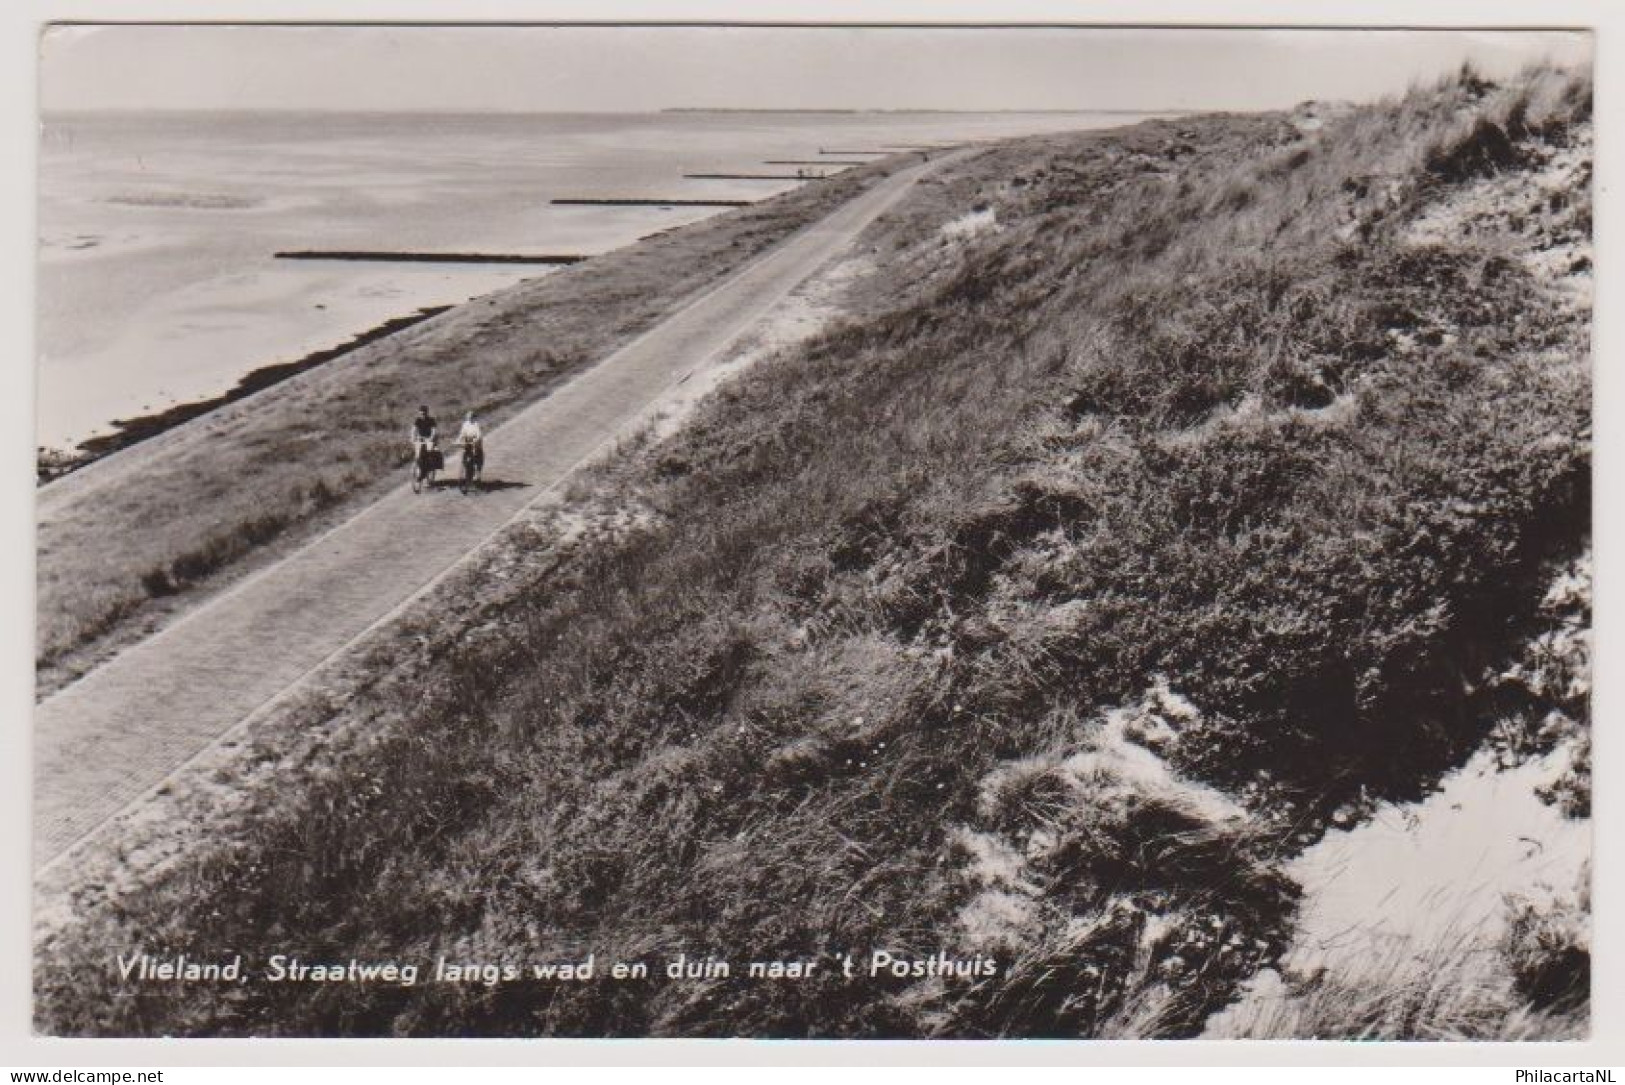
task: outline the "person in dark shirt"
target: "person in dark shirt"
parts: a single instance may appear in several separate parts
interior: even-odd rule
[[[436,443],[438,435],[437,423],[426,405],[420,406],[418,414],[412,424],[412,428],[414,451],[420,443]]]
[[[438,431],[436,419],[431,415],[427,406],[420,406],[418,414],[413,421],[410,430],[411,434],[413,473],[412,487],[414,492],[419,492],[426,480],[432,487],[435,475],[442,465],[438,445]]]

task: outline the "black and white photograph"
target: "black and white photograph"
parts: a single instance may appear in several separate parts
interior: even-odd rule
[[[43,1037],[1545,1042],[1595,1039],[1592,999],[1593,44],[1587,28],[60,22],[39,35],[34,277],[34,628],[29,952],[33,1032]]]

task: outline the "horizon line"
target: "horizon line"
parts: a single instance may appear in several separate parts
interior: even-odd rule
[[[311,106],[243,105],[156,106],[121,105],[39,107],[39,114],[142,113],[281,113],[351,115],[403,114],[460,116],[495,114],[527,116],[585,114],[614,115],[649,115],[675,113],[735,113],[876,114],[989,114],[993,113],[1150,115],[1176,113],[1227,111],[1225,107],[1205,107],[1173,106],[1156,108],[1104,107],[1096,108],[1020,107],[956,108],[934,107],[801,107],[663,106],[644,109],[548,109],[501,107],[480,108],[384,107],[358,108]]]

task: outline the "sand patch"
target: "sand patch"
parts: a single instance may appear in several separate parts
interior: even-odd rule
[[[1548,903],[1574,889],[1590,856],[1590,821],[1568,819],[1536,794],[1563,774],[1573,750],[1566,746],[1514,768],[1501,770],[1492,751],[1482,751],[1444,781],[1438,791],[1418,804],[1383,807],[1368,821],[1347,830],[1335,830],[1288,865],[1287,872],[1305,891],[1296,943],[1283,963],[1295,972],[1326,968],[1346,975],[1388,957],[1395,946],[1425,945],[1468,940],[1491,944],[1505,932],[1506,901],[1510,896]]]
[[[1587,125],[1569,146],[1553,149],[1538,167],[1496,174],[1458,187],[1449,197],[1427,207],[1406,229],[1403,240],[1415,245],[1444,244],[1475,233],[1514,237],[1523,242],[1509,251],[1536,279],[1553,287],[1571,311],[1590,312],[1592,301],[1591,183],[1594,155],[1592,130]]]
[[[1503,991],[1511,981],[1502,948],[1515,904],[1530,904],[1543,911],[1562,906],[1587,879],[1591,849],[1591,823],[1567,818],[1538,795],[1564,771],[1573,747],[1565,746],[1510,770],[1498,767],[1493,751],[1485,750],[1443,781],[1439,790],[1421,803],[1386,806],[1364,824],[1332,832],[1290,863],[1285,872],[1305,890],[1295,939],[1277,968],[1265,968],[1246,983],[1240,999],[1208,1020],[1205,1038],[1302,1036],[1305,1018],[1315,1016],[1313,982],[1324,974],[1342,990],[1376,1002],[1366,1010],[1382,1010],[1385,999],[1399,1006],[1405,992],[1432,990],[1437,998],[1469,1001],[1475,991]],[[1307,997],[1295,988],[1303,980],[1312,983]]]
[[[969,212],[943,225],[940,229],[941,236],[951,240],[962,240],[986,232],[998,229],[996,213],[990,206]]]
[[[828,265],[785,297],[743,338],[714,364],[693,371],[647,412],[643,423],[649,440],[664,440],[680,429],[705,397],[764,358],[798,345],[823,330],[844,311],[842,302],[849,289],[873,270],[873,262],[868,256],[853,256]]]
[[[1247,812],[1222,792],[1175,774],[1161,754],[1201,717],[1195,705],[1159,681],[1136,703],[1107,712],[1095,730],[1075,750],[1060,750],[1001,763],[982,780],[977,807],[982,821],[1007,828],[988,831],[959,826],[950,837],[961,876],[975,893],[957,916],[958,927],[973,947],[1023,950],[1033,945],[1044,928],[1045,877],[1041,873],[1067,846],[1069,816],[1056,813],[1061,808],[1078,813],[1088,823],[1108,808],[1124,811],[1150,803],[1176,810],[1193,824],[1218,833],[1245,828]],[[1145,945],[1163,936],[1173,919],[1146,914]],[[1068,917],[1066,925],[1087,927],[1100,920],[1098,915]]]

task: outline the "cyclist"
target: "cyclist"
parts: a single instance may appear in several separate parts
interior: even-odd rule
[[[465,466],[465,477],[470,481],[478,479],[483,468],[483,431],[473,411],[467,411],[456,441],[461,448]]]
[[[437,443],[438,435],[437,422],[430,412],[429,408],[425,406],[420,406],[418,414],[412,423],[411,429],[413,450],[415,454],[422,445],[426,444],[432,447]]]
[[[427,406],[421,406],[410,427],[413,466],[412,487],[414,492],[420,492],[424,483],[434,484],[434,476],[443,465],[441,455],[438,449],[438,432],[437,423]]]

